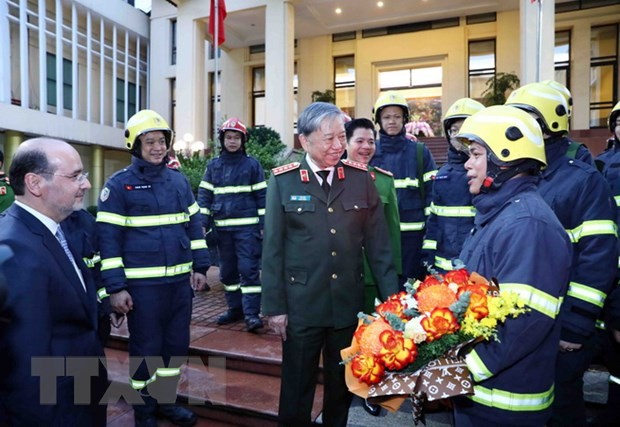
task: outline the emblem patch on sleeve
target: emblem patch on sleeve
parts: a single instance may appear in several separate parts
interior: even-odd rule
[[[101,202],[105,202],[108,198],[110,194],[110,192],[109,188],[105,187],[101,190],[100,197]]]

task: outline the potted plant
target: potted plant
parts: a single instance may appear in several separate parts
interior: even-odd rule
[[[332,89],[328,89],[323,92],[317,90],[312,92],[311,97],[312,95],[312,102],[320,102],[335,103],[335,93]]]
[[[485,84],[486,88],[482,95],[482,102],[485,106],[498,105],[503,105],[510,94],[514,89],[518,88],[520,84],[520,80],[516,74],[500,72],[488,79]]]

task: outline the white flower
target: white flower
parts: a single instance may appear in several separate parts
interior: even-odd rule
[[[453,292],[456,294],[458,292],[459,286],[459,285],[453,282],[451,282],[448,284],[448,288]]]
[[[404,333],[404,337],[411,339],[417,344],[423,343],[427,339],[427,335],[421,323],[423,316],[419,316],[410,320],[406,323]]]
[[[412,295],[408,294],[405,297],[401,298],[401,301],[403,305],[404,305],[406,309],[413,309],[417,310],[418,308],[418,302]]]

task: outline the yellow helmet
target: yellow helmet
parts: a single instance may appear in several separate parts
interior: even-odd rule
[[[408,123],[410,113],[409,106],[406,99],[401,95],[396,92],[392,91],[388,91],[380,94],[380,95],[376,101],[372,111],[375,123],[380,123],[380,113],[382,109],[388,106],[398,106],[403,109],[404,123]]]
[[[566,86],[561,83],[554,80],[545,80],[540,82],[541,83],[549,86],[561,93],[565,100],[568,106],[568,117],[572,117],[573,103],[572,95],[570,91]]]
[[[542,132],[536,120],[526,112],[519,109],[507,106],[490,106],[474,114],[465,120],[456,138],[468,148],[474,141],[484,146],[494,155],[489,158],[498,166],[510,166],[518,164],[523,160],[530,159],[535,160],[547,166]]]
[[[615,123],[617,119],[620,115],[620,102],[618,102],[613,108],[608,118],[608,126],[611,132],[615,134],[615,129],[616,125]]]
[[[461,98],[453,103],[448,109],[444,115],[443,124],[446,137],[449,139],[449,133],[450,127],[455,120],[464,119],[485,108],[485,106],[479,102],[471,98]]]
[[[133,150],[137,138],[143,134],[153,131],[163,131],[166,141],[166,146],[169,150],[173,134],[173,133],[165,119],[155,111],[149,110],[141,110],[132,116],[127,122],[124,135],[125,135],[126,145],[128,149]]]
[[[563,95],[558,91],[547,84],[539,83],[531,83],[517,89],[511,93],[505,104],[536,114],[542,122],[543,131],[552,135],[562,134],[568,132],[568,106]]]

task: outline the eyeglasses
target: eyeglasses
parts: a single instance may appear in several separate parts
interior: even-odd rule
[[[86,172],[80,173],[76,175],[67,175],[48,172],[43,172],[40,174],[43,174],[57,176],[68,178],[74,182],[82,183],[87,180],[88,176],[89,176],[89,172]]]

